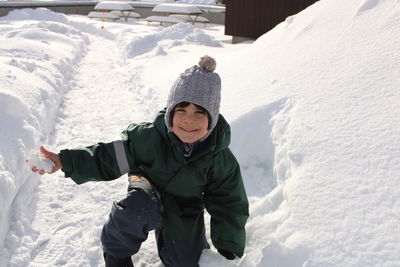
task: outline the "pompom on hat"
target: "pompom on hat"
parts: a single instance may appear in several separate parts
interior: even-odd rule
[[[214,71],[216,67],[216,60],[208,55],[201,57],[198,65],[195,65],[183,72],[174,83],[172,87],[168,98],[165,119],[166,126],[171,133],[172,131],[172,120],[171,113],[174,109],[176,105],[182,102],[189,102],[200,106],[206,109],[211,119],[208,134],[202,139],[204,139],[212,132],[218,121],[221,97],[221,81],[220,76],[216,73]]]

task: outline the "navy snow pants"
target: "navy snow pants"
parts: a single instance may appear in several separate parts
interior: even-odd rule
[[[158,253],[161,260],[166,267],[197,267],[203,249],[209,248],[205,235],[205,229],[204,224],[196,230],[196,234],[192,240],[182,241],[170,241],[164,240],[162,232],[162,217],[160,209],[160,203],[155,190],[150,184],[143,182],[130,182],[129,184],[127,197],[118,202],[114,202],[111,211],[109,218],[103,228],[101,237],[104,253],[116,258],[128,258],[138,252],[143,241],[147,239],[149,231],[154,230],[156,235]]]

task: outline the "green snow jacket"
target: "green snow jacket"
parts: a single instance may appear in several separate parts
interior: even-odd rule
[[[59,153],[65,176],[71,177],[78,185],[89,181],[105,181],[115,179],[126,173],[141,175],[148,178],[160,193],[163,207],[163,231],[164,237],[172,241],[177,240],[190,240],[198,225],[203,223],[203,211],[205,207],[211,216],[211,238],[215,248],[230,251],[241,257],[245,246],[245,224],[248,217],[248,201],[245,191],[238,163],[228,146],[230,142],[230,126],[221,115],[217,125],[211,134],[205,141],[205,147],[188,158],[184,157],[184,150],[181,142],[174,134],[167,131],[164,120],[165,111],[160,111],[153,123],[131,124],[122,134],[122,140],[106,143],[100,143],[85,148],[70,150],[63,150]]]

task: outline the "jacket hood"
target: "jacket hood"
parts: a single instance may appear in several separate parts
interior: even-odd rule
[[[207,141],[207,146],[212,148],[213,152],[217,152],[224,149],[228,148],[231,140],[231,136],[230,127],[228,123],[220,113],[217,124],[205,141]],[[155,127],[160,133],[163,137],[169,139],[173,143],[177,145],[181,145],[183,143],[171,132],[169,132],[165,123],[165,119],[166,109],[162,109],[157,115],[153,123]]]

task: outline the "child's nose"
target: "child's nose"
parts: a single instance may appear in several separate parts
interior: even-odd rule
[[[194,114],[187,114],[185,120],[188,122],[194,122],[196,118],[195,118]]]

